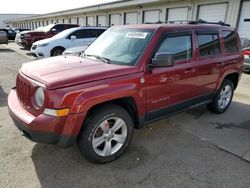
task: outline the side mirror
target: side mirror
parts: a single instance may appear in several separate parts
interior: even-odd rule
[[[150,66],[148,67],[169,67],[173,66],[175,62],[174,59],[174,55],[172,54],[161,52],[163,53],[158,53],[156,54],[154,59],[152,59],[152,63],[148,65]]]
[[[54,33],[57,33],[57,29],[54,28],[50,30]]]
[[[76,39],[76,36],[72,35],[71,37],[70,35],[70,38],[72,41]]]

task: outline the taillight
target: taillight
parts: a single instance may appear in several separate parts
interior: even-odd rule
[[[250,56],[250,51],[248,50],[244,50],[243,53],[243,55],[247,55]]]

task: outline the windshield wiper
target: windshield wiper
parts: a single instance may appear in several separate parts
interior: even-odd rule
[[[105,63],[111,64],[110,63],[111,60],[107,58],[97,55],[88,54],[84,54],[84,56],[91,57],[93,57],[104,62]]]

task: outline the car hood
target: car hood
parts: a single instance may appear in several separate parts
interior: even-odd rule
[[[38,45],[42,44],[49,43],[54,39],[50,38],[46,38],[48,39],[44,39],[34,42],[33,45]]]
[[[42,35],[46,32],[40,31],[27,31],[29,32],[25,32],[24,34],[28,34],[36,36],[38,35]],[[22,32],[22,34],[23,34],[23,33]]]
[[[59,57],[54,57],[23,64],[21,71],[24,75],[45,85],[49,89],[53,89],[60,88],[83,83],[86,83],[98,80],[115,77],[123,75],[135,73],[138,71],[137,67],[131,66],[124,66],[120,65],[108,64],[102,62],[98,60],[94,60],[80,57],[76,56],[57,56]]]

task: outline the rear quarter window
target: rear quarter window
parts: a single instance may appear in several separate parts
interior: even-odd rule
[[[240,51],[238,43],[238,39],[237,35],[235,31],[223,31],[224,43],[226,53],[235,53]]]

